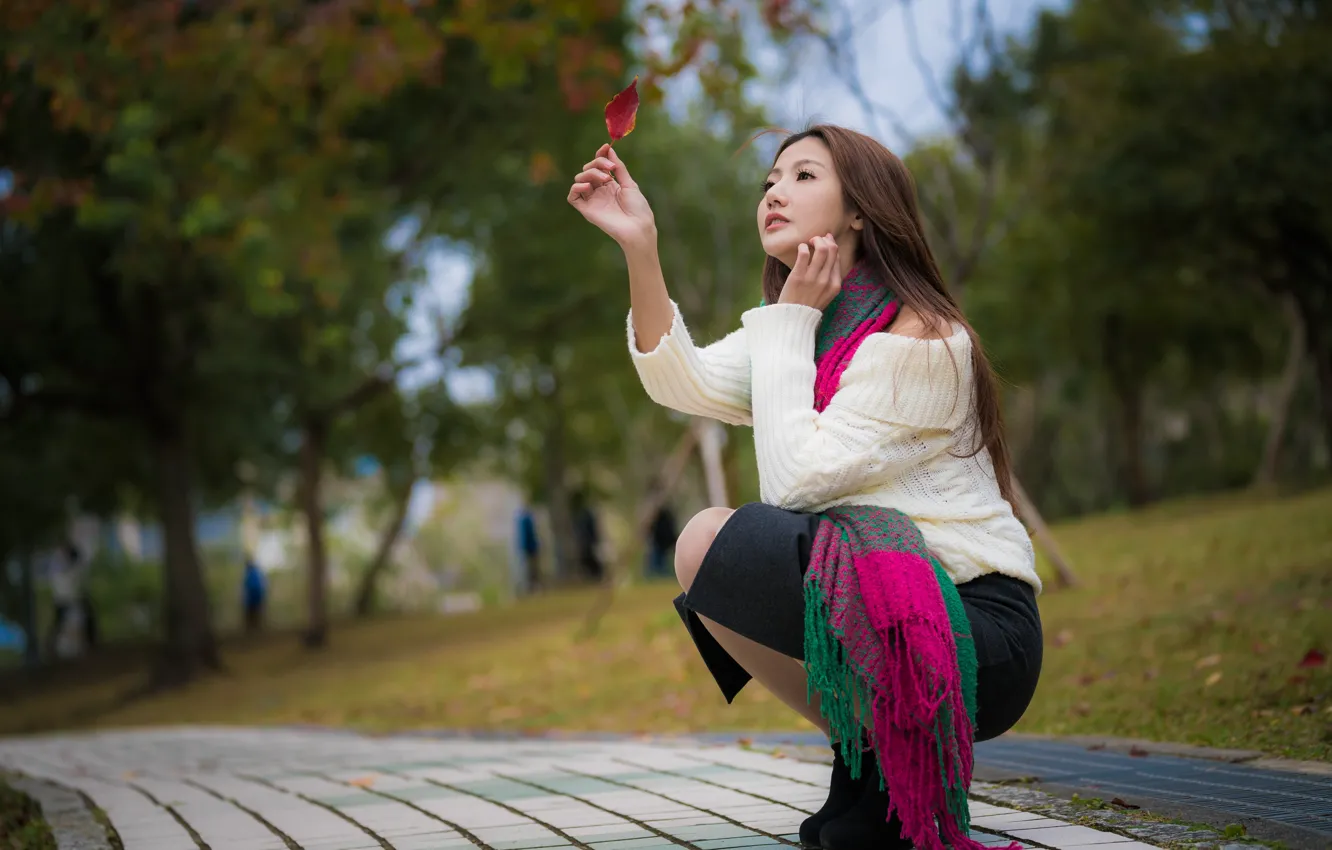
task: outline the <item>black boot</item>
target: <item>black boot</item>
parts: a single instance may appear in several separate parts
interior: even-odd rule
[[[832,747],[834,754],[833,768],[828,798],[820,810],[805,820],[800,826],[799,834],[802,845],[807,848],[820,848],[820,831],[829,822],[850,810],[861,797],[866,786],[866,777],[873,774],[875,764],[871,753],[862,754],[861,776],[855,779],[851,777],[850,768],[844,758],[839,745],[835,743]]]
[[[860,798],[848,811],[825,824],[820,832],[819,842],[823,850],[904,850],[912,847],[912,843],[901,835],[902,824],[895,812],[891,821],[887,817],[889,797],[886,790],[881,790],[877,766],[872,760],[867,759],[865,785]]]

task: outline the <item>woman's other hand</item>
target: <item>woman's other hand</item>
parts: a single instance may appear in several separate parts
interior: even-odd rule
[[[779,299],[779,303],[806,305],[822,311],[839,293],[842,277],[838,260],[838,246],[832,234],[819,236],[799,245],[796,262],[786,280]]]

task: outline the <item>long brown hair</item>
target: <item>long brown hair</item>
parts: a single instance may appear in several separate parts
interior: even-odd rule
[[[809,137],[820,139],[830,151],[834,168],[842,183],[844,204],[862,217],[863,225],[857,263],[864,265],[890,288],[902,304],[928,320],[942,320],[964,327],[970,339],[975,387],[974,404],[978,442],[967,458],[987,449],[1002,496],[1013,505],[1011,466],[1004,430],[997,379],[977,335],[946,286],[921,225],[914,179],[904,163],[881,143],[861,133],[834,125],[820,124],[785,138],[776,156],[796,142]],[[776,304],[791,268],[769,255],[763,269],[763,292],[766,303]]]

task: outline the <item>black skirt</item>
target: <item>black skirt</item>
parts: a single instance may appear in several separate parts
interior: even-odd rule
[[[741,635],[791,657],[803,660],[804,624],[804,577],[820,518],[752,502],[740,508],[725,523],[710,548],[689,591],[677,597],[674,603],[706,664],[730,704],[751,677],[716,640],[699,619],[699,614]],[[1032,700],[1041,671],[1043,640],[1034,589],[1024,581],[998,574],[989,574],[957,586],[969,620],[978,655],[977,712],[976,741],[995,738],[1015,725]]]

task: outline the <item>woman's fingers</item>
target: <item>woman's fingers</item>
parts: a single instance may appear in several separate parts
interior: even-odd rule
[[[613,163],[616,176],[621,185],[630,188],[634,188],[637,184],[633,179],[623,161],[613,147],[606,145],[606,155]]]
[[[797,253],[797,260],[788,277],[794,278],[797,283],[801,280],[809,268],[811,256],[809,246],[803,242],[798,246]]]
[[[839,285],[838,274],[838,264],[837,260],[838,252],[838,247],[836,242],[831,236],[827,236],[827,241],[828,251],[825,272],[826,277],[825,282],[830,285]]]
[[[830,252],[827,243],[821,236],[814,240],[813,255],[809,270],[810,283],[822,284],[827,267]]]
[[[581,197],[593,191],[591,184],[584,182],[575,182],[572,186],[567,200],[571,203],[582,198]]]
[[[615,170],[616,164],[611,160],[605,157],[598,157],[584,164],[583,170],[598,169],[611,173]]]
[[[590,183],[596,186],[603,185],[612,179],[608,173],[597,168],[588,168],[575,176],[575,182],[583,182]]]

